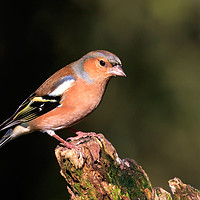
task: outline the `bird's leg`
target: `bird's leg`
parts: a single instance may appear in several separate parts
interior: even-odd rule
[[[66,141],[60,137],[52,130],[48,130],[44,132],[49,133],[47,134],[53,137],[59,141],[67,147],[67,148],[72,149],[75,147],[74,145]]]
[[[96,136],[96,133],[94,132],[88,132],[78,131],[70,127],[68,129],[73,132],[77,134],[77,138],[76,136],[75,139],[79,139],[83,137],[84,138],[85,137],[92,136]],[[70,139],[72,138],[67,138]]]
[[[49,135],[53,137],[59,141],[63,144],[68,148],[71,149],[75,149],[78,153],[80,158],[81,157],[85,157],[84,153],[82,152],[81,148],[77,147],[77,146],[70,143],[66,141],[60,137],[52,130],[46,130],[48,131],[44,131]]]

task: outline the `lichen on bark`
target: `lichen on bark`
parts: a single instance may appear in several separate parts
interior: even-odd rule
[[[72,138],[68,141],[76,146],[75,147],[77,148],[69,149],[64,146],[58,146],[55,151],[56,156],[61,169],[61,173],[67,183],[67,189],[71,196],[70,198],[75,200],[90,199],[111,199],[116,200],[120,199],[129,200],[172,200],[172,197],[170,193],[159,187],[153,188],[147,175],[140,165],[137,164],[133,159],[127,158],[121,160],[112,144],[101,134],[92,134],[85,137],[78,137]],[[180,193],[178,189],[183,184],[180,180],[177,185],[177,180],[173,181],[169,182],[173,193],[173,197],[177,199],[182,199],[181,194],[184,194],[182,189]],[[186,198],[189,199],[199,199],[199,191],[185,184],[183,188],[187,188],[191,196],[196,198]]]

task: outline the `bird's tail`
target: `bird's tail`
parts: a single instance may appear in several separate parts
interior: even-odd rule
[[[11,140],[12,140],[12,135],[13,129],[9,129],[6,133],[0,140],[0,148],[5,145],[5,144]]]

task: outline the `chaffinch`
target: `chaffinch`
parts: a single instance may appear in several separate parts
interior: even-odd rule
[[[7,143],[9,141],[19,136],[30,133],[34,131],[39,131],[47,133],[66,145],[69,149],[73,146],[55,134],[55,131],[64,128],[68,128],[82,120],[98,106],[102,98],[107,84],[111,77],[116,76],[126,76],[122,69],[122,65],[120,59],[115,55],[107,51],[101,50],[96,50],[88,53],[78,60],[66,66],[58,71],[49,78],[32,94],[23,102],[12,116],[0,125],[0,130],[8,129],[7,133],[0,139],[0,147]]]

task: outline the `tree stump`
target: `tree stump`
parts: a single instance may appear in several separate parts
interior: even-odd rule
[[[200,200],[200,195],[199,191],[190,186],[182,183],[180,179],[176,178],[169,181],[170,188],[172,189],[172,195],[162,188],[153,188],[147,175],[140,165],[139,165],[132,159],[127,158],[121,160],[118,156],[116,151],[110,142],[101,134],[94,134],[94,135],[83,137],[78,137],[70,138],[68,142],[76,145],[77,149],[69,149],[64,146],[58,146],[55,151],[56,156],[61,169],[61,174],[65,179],[67,183],[67,188],[72,200],[93,199],[112,199],[137,200],[141,199],[154,200],[168,200],[172,199],[172,196],[176,199],[195,199]]]

